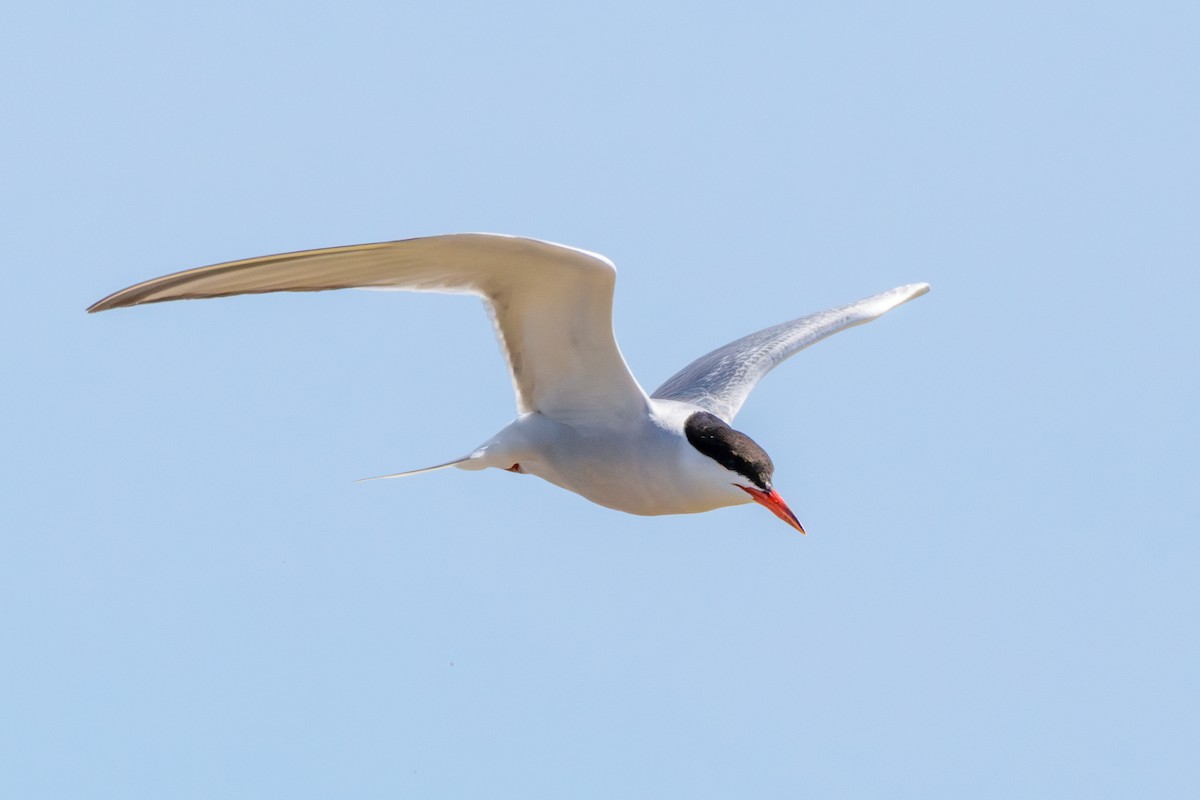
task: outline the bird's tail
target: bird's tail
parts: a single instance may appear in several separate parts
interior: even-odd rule
[[[386,479],[401,478],[435,471],[462,464],[472,459],[476,454],[472,454],[457,459],[433,466],[398,473],[359,479],[355,482],[361,482]]]

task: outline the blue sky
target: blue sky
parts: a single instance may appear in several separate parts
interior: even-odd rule
[[[1194,299],[1200,286],[1197,12],[1187,3],[608,4],[548,4],[43,4],[4,11],[0,205],[8,303],[0,322],[6,376],[0,586],[0,794],[13,797],[1185,797],[1199,792],[1197,517],[1200,475]],[[218,261],[314,247],[477,229],[537,236],[605,253],[618,264],[615,330],[634,373],[650,388],[701,353],[754,329],[909,282],[930,281],[931,294],[805,352],[763,381],[737,420],[776,460],[776,483],[811,533],[802,538],[757,506],[686,517],[638,518],[603,509],[527,476],[449,473],[359,485],[352,479],[436,463],[481,443],[514,414],[508,378],[478,302],[459,297],[348,292],[170,304],[85,316],[86,305],[137,280]]]

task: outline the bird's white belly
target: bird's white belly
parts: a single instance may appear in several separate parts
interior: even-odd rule
[[[584,430],[559,424],[533,414],[509,427],[521,426],[521,452],[512,452],[513,463],[520,463],[521,469],[606,507],[641,515],[698,513],[722,507],[750,502],[750,498],[725,479],[724,470],[699,453],[680,435],[651,418],[633,428]]]

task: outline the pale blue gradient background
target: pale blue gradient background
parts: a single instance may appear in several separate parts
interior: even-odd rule
[[[1200,21],[1192,3],[785,3],[720,6],[607,3],[586,7],[557,4],[144,5],[75,3],[11,6],[0,21],[3,252],[3,532],[0,543],[0,796],[16,798],[505,797],[1179,797],[1200,795],[1197,295],[1200,290]],[[778,484],[811,533],[802,538],[756,506],[672,519],[622,516],[528,477],[453,472],[363,486],[352,479],[434,463],[474,447],[512,417],[509,382],[479,303],[465,298],[349,292],[172,304],[86,316],[86,305],[134,281],[217,261],[322,246],[476,229],[537,236],[603,252],[619,264],[615,325],[630,366],[649,389],[700,353],[757,328],[910,281],[930,281],[933,293],[802,354],[763,383],[737,422],[775,457]]]

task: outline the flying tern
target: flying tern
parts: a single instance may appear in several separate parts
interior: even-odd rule
[[[117,292],[89,307],[89,312],[156,302],[255,293],[365,288],[477,294],[483,298],[510,368],[518,418],[465,456],[431,467],[382,477],[400,477],[452,467],[467,470],[494,468],[537,476],[605,507],[640,515],[687,514],[756,501],[802,534],[805,529],[772,484],[773,462],[759,444],[730,426],[752,389],[769,371],[805,347],[846,328],[870,321],[929,290],[927,283],[910,284],[758,331],[701,356],[648,395],[631,373],[617,345],[611,315],[616,273],[613,263],[597,253],[530,238],[472,232],[279,254],[201,267],[146,281]]]

